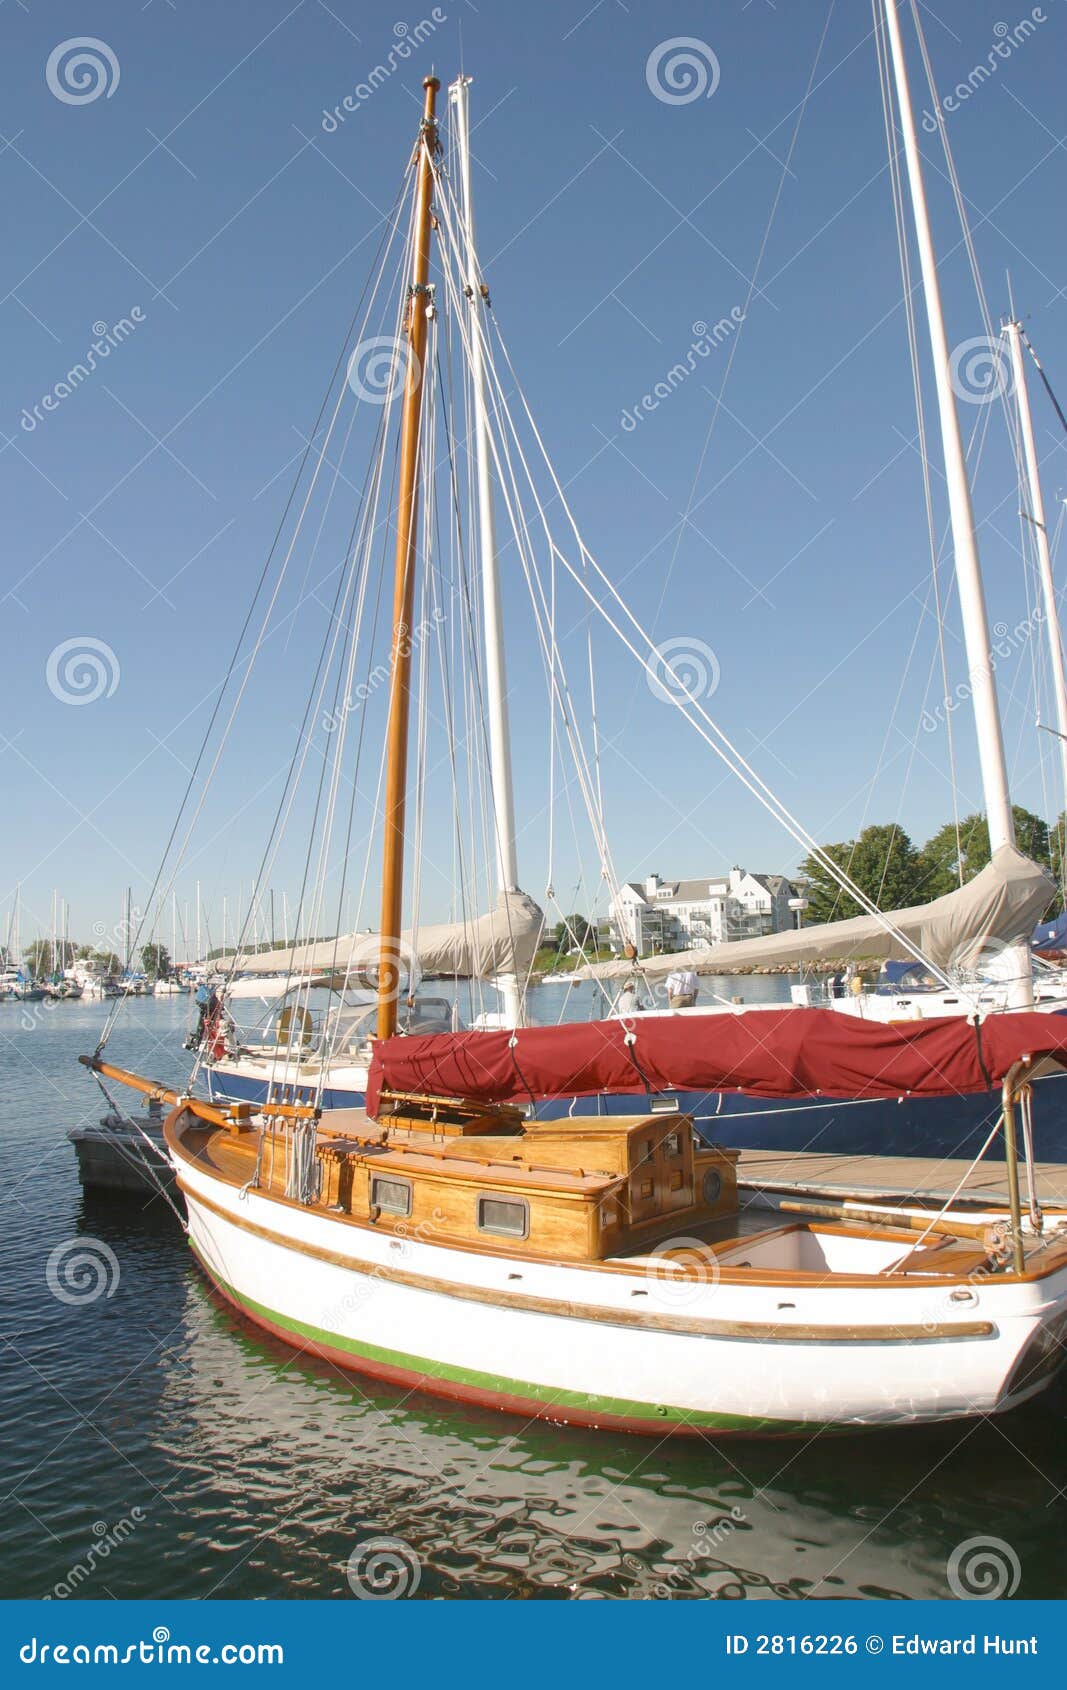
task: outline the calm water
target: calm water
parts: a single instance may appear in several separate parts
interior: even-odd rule
[[[103,1007],[77,1004],[36,1012],[0,1005],[0,1153],[3,1175],[3,1594],[37,1596],[76,1590],[81,1597],[351,1597],[345,1571],[352,1551],[379,1537],[402,1539],[422,1597],[683,1597],[947,1596],[946,1561],[956,1546],[977,1536],[1001,1539],[1022,1568],[1018,1596],[1062,1597],[1067,1459],[1063,1391],[1004,1422],[797,1445],[743,1442],[658,1444],[525,1424],[368,1384],[303,1360],[244,1327],[216,1303],[189,1260],[181,1230],[161,1203],[145,1209],[83,1197],[66,1128],[101,1112],[100,1092],[75,1057],[93,1046]],[[111,1052],[162,1079],[181,1080],[187,1000],[132,1001]],[[52,1252],[80,1238],[103,1265],[112,1293],[75,1305],[52,1294],[46,1277]]]

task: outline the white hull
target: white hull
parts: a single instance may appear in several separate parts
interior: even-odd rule
[[[412,1386],[558,1420],[665,1431],[708,1430],[785,1433],[822,1426],[882,1426],[1001,1412],[1047,1383],[1044,1371],[1020,1385],[1009,1384],[1025,1350],[1044,1330],[1053,1353],[1066,1325],[1067,1268],[1041,1281],[966,1286],[964,1300],[954,1302],[945,1287],[885,1280],[856,1287],[755,1284],[662,1285],[641,1257],[595,1270],[446,1248],[352,1224],[230,1185],[181,1159],[179,1168],[188,1203],[191,1242],[212,1279],[259,1324],[346,1365]],[[861,1257],[865,1240],[841,1238],[841,1247]],[[737,1258],[759,1255],[756,1240],[743,1240]]]

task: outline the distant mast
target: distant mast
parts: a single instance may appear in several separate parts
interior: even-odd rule
[[[920,262],[939,413],[957,579],[991,853],[1016,845],[999,709],[991,656],[989,629],[969,481],[951,377],[950,358],[919,149],[897,10],[897,0],[883,0]],[[1028,946],[1021,942],[1005,949],[1005,959],[1010,962],[1009,1001],[1013,1008],[1033,1003],[1032,967]]]
[[[392,1037],[397,1027],[397,999],[400,987],[403,875],[412,647],[410,632],[413,611],[417,545],[419,445],[427,326],[432,177],[431,156],[437,145],[436,95],[441,83],[433,76],[424,79],[424,113],[419,135],[414,226],[414,259],[406,326],[406,366],[401,428],[394,575],[394,593],[383,827],[383,865],[379,960],[377,1034],[381,1039]]]
[[[503,619],[496,542],[492,466],[482,334],[487,297],[476,256],[471,178],[469,110],[470,77],[460,76],[450,85],[449,96],[454,112],[463,216],[464,264],[469,305],[473,413],[479,523],[479,546],[482,587],[486,701],[489,737],[490,772],[499,891],[506,894],[519,890]],[[522,991],[514,972],[498,977],[507,1026],[518,1027],[522,1018]]]
[[[1063,805],[1067,810],[1067,689],[1060,623],[1054,585],[1046,520],[1037,453],[1027,387],[1021,323],[1013,318],[1005,324],[1011,355],[1015,393],[1028,488],[1029,519],[1034,529],[1038,567],[1049,648],[1063,787]]]

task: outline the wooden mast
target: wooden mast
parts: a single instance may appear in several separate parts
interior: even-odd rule
[[[387,733],[377,1031],[381,1039],[395,1034],[401,970],[400,950],[412,643],[411,638],[418,518],[417,482],[423,371],[426,349],[432,177],[431,157],[437,145],[435,105],[440,80],[432,76],[424,78],[425,105],[419,141],[414,234],[414,264],[406,326],[406,367],[401,427],[389,718]]]

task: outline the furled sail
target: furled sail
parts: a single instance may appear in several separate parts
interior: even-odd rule
[[[1029,941],[1035,925],[1057,889],[1049,873],[1014,848],[1004,846],[975,878],[960,888],[926,904],[884,914],[892,932],[876,917],[868,915],[705,948],[641,959],[639,965],[623,960],[587,965],[575,971],[575,978],[624,978],[638,966],[644,976],[657,979],[680,967],[709,975],[740,967],[811,964],[825,961],[906,959],[913,954],[899,942],[901,934],[930,962],[942,969],[975,968],[983,954],[1021,940]]]
[[[399,962],[404,971],[413,964],[417,973],[482,978],[511,973],[523,979],[528,972],[541,937],[545,918],[536,903],[522,891],[499,892],[495,909],[466,923],[445,923],[420,927],[414,937],[409,930],[401,936]],[[377,970],[380,958],[380,936],[365,932],[345,935],[312,943],[219,958],[215,965],[220,972],[262,975],[312,975],[342,980]]]

